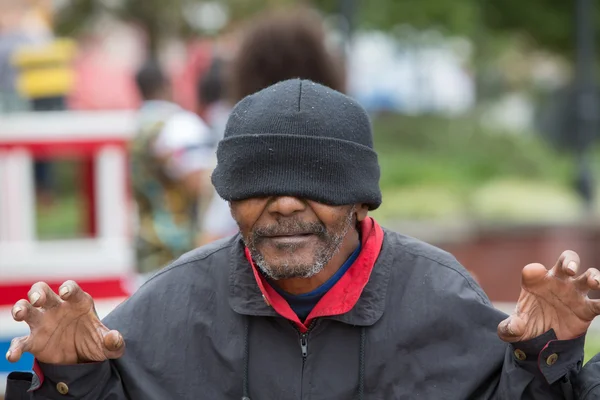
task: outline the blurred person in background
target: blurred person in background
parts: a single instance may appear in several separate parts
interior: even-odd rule
[[[198,229],[197,225],[199,205],[207,191],[208,177],[215,163],[214,142],[209,127],[195,114],[185,110],[173,102],[170,82],[156,61],[150,60],[136,74],[136,82],[144,102],[139,112],[139,123],[138,132],[130,145],[131,161],[131,180],[138,213],[136,244],[137,268],[144,281],[146,277],[195,247]]]
[[[216,53],[210,67],[206,74],[201,78],[198,86],[199,100],[204,112],[205,119],[211,128],[215,144],[222,139],[231,109],[231,104],[227,96],[226,77],[228,62],[223,56]],[[215,190],[211,188],[211,193],[208,205],[201,215],[201,233],[198,245],[203,245],[211,242],[237,233],[238,229],[237,225],[231,216],[228,203],[219,197]]]
[[[198,86],[198,97],[200,105],[203,110],[203,115],[205,120],[211,128],[215,142],[217,142],[222,139],[228,117],[232,107],[227,95],[227,78],[226,76],[227,72],[228,60],[216,52],[213,56],[209,70],[200,78]]]
[[[47,10],[43,7],[44,3],[40,4],[34,1],[18,0],[0,0],[0,111],[12,111],[16,108],[23,108],[23,102],[18,99],[19,95],[16,86],[18,71],[12,62],[13,55],[21,46],[48,43],[53,37],[47,14]]]
[[[227,54],[217,54],[211,67],[200,83],[200,98],[208,107],[206,115],[219,141],[222,137],[231,107],[245,97],[278,82],[293,78],[307,79],[324,85],[341,92],[345,92],[345,69],[342,59],[334,49],[327,48],[325,28],[322,19],[315,10],[302,7],[290,9],[280,9],[265,11],[247,22],[238,32],[239,41],[236,45],[232,59],[228,61]],[[231,216],[228,204],[213,191],[213,195],[202,222],[202,233],[199,244],[201,245],[237,233],[237,225]]]
[[[232,102],[236,103],[245,97],[278,82],[293,78],[309,79],[338,91],[345,92],[346,86],[346,74],[341,55],[334,49],[328,47],[325,27],[322,19],[316,11],[308,8],[299,7],[292,9],[271,10],[259,15],[248,23],[239,33],[240,41],[235,55],[232,61],[230,79],[230,93]]]

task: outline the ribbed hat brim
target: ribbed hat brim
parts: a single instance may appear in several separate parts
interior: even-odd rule
[[[381,194],[379,186],[380,171],[376,152],[372,149],[357,143],[328,137],[316,137],[282,134],[255,134],[236,136],[224,139],[219,144],[217,152],[218,164],[212,175],[212,182],[220,196],[228,201],[271,196],[284,195],[300,197],[331,205],[367,204],[371,210],[378,208],[381,203]]]

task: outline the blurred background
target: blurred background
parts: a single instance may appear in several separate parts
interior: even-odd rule
[[[0,315],[0,354],[20,328],[10,322],[9,307],[26,293],[29,284],[44,278],[57,285],[67,278],[75,278],[102,303],[100,309],[106,312],[136,287],[129,278],[137,272],[134,237],[139,225],[128,166],[130,143],[139,128],[139,111],[145,102],[135,78],[148,59],[160,66],[171,87],[169,100],[200,119],[218,139],[219,126],[231,105],[227,70],[217,66],[233,62],[244,49],[244,37],[250,25],[263,23],[259,16],[272,9],[293,15],[292,5],[308,7],[323,23],[325,47],[341,61],[344,90],[359,101],[371,114],[382,173],[383,206],[373,214],[384,226],[429,242],[452,252],[470,270],[497,306],[510,312],[518,296],[521,267],[535,261],[551,266],[565,248],[577,251],[587,269],[600,259],[600,149],[598,142],[597,30],[600,8],[591,0],[540,0],[495,2],[480,0],[310,0],[0,0]],[[228,231],[230,222],[218,219],[197,225],[202,244]],[[600,351],[600,334],[588,338],[587,356]],[[302,42],[291,41],[288,50],[298,45],[298,60],[303,60]],[[0,363],[0,373],[15,368]]]

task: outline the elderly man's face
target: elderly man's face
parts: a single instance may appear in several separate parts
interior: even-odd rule
[[[246,245],[250,251],[254,261],[265,274],[272,279],[309,278],[320,272],[340,248],[348,232],[354,229],[357,220],[362,220],[366,215],[368,209],[364,205],[330,206],[308,200],[285,196],[257,198],[231,202],[230,205],[233,216],[237,222]]]

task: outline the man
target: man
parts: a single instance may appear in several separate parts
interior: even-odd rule
[[[144,102],[140,111],[139,131],[130,145],[132,186],[138,210],[138,225],[136,241],[137,267],[144,279],[194,247],[197,233],[197,214],[199,200],[208,187],[208,177],[214,165],[214,152],[215,142],[207,125],[194,113],[184,110],[171,101],[171,86],[156,62],[150,61],[144,65],[136,75],[136,82]]]
[[[9,375],[7,399],[61,399],[65,395],[80,399],[310,399],[314,400],[337,399],[565,399],[572,395],[572,382],[582,361],[584,333],[600,310],[599,301],[587,298],[588,289],[599,287],[600,272],[593,268],[576,278],[580,262],[576,253],[565,251],[551,271],[538,264],[527,265],[523,273],[523,288],[516,312],[510,318],[493,308],[484,293],[452,256],[424,243],[381,228],[367,213],[380,205],[379,167],[373,147],[370,123],[364,110],[351,98],[313,82],[295,79],[281,82],[243,99],[233,110],[217,153],[218,163],[211,179],[219,194],[228,201],[241,234],[188,253],[155,276],[102,322],[97,319],[91,298],[70,280],[55,295],[44,282],[33,285],[28,300],[20,300],[13,309],[15,319],[30,324],[31,335],[13,340],[6,358],[16,362],[25,350],[36,355],[35,373]]]

